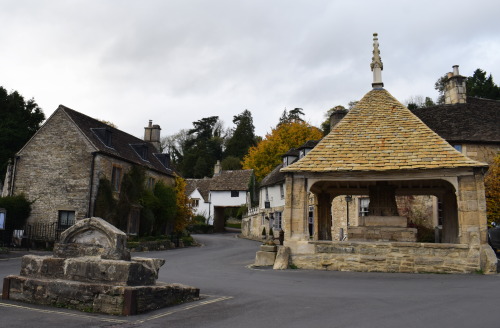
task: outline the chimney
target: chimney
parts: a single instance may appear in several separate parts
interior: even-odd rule
[[[346,109],[341,106],[336,106],[338,107],[335,107],[330,116],[330,131],[332,131],[335,126],[341,121],[348,112],[347,109]]]
[[[221,165],[220,160],[217,160],[217,161],[214,167],[214,176],[216,176],[220,175],[221,171]]]
[[[149,120],[149,123],[147,127],[145,127],[144,140],[144,141],[149,142],[155,147],[158,153],[160,153],[161,149],[160,140],[160,133],[161,129],[159,125],[154,125],[152,124],[152,120]]]
[[[459,75],[459,66],[454,64],[453,68],[453,72],[447,74],[448,79],[445,84],[445,90],[444,94],[445,100],[445,104],[451,104],[466,103],[466,82],[465,84],[466,77]]]

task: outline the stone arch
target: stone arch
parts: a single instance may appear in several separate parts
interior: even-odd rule
[[[384,185],[389,186],[392,191],[392,196],[397,195],[431,195],[437,197],[442,205],[443,222],[442,229],[442,238],[441,242],[450,243],[459,243],[459,219],[457,203],[457,195],[456,184],[448,178],[430,178],[428,179],[420,179],[406,180],[402,179],[386,180],[382,179],[360,180],[354,180],[314,179],[308,189],[316,198],[316,208],[315,223],[317,240],[332,240],[332,235],[338,233],[337,229],[333,229],[333,224],[332,201],[337,197],[343,195],[350,195],[367,196],[373,193],[373,188],[381,183]]]
[[[94,217],[80,220],[61,234],[60,241],[55,245],[54,250],[55,255],[62,258],[88,256],[98,256],[103,259],[130,260],[130,253],[126,247],[127,235],[123,232],[101,218]]]

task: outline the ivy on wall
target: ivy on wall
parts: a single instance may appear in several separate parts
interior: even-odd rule
[[[188,207],[188,200],[184,193],[185,187],[184,179],[176,177],[176,187],[171,187],[161,181],[157,182],[152,190],[146,189],[146,177],[145,170],[141,167],[137,166],[133,166],[128,172],[124,174],[118,198],[112,188],[111,182],[105,178],[100,179],[96,200],[94,212],[94,216],[100,217],[106,220],[121,230],[126,231],[130,212],[133,208],[140,208],[140,221],[139,234],[143,236],[148,235],[158,235],[181,231],[184,229],[191,215],[186,219],[186,211],[185,207]]]

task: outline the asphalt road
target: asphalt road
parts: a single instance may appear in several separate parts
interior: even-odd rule
[[[251,269],[247,265],[252,264],[259,242],[235,238],[235,234],[196,235],[195,238],[204,246],[159,252],[139,253],[133,256],[161,257],[167,260],[159,275],[159,281],[181,283],[199,287],[204,298],[199,301],[180,305],[132,317],[121,317],[84,313],[63,309],[35,306],[9,301],[0,301],[0,327],[218,327],[381,327],[500,327],[499,309],[500,301],[500,276],[465,275],[361,273],[321,271],[291,270],[280,271]],[[0,277],[10,274],[19,274],[20,259],[0,260]]]

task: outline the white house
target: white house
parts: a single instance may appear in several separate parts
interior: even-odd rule
[[[187,185],[186,192],[191,200],[192,205],[195,215],[204,215],[207,219],[207,223],[214,226],[214,231],[223,231],[224,227],[224,210],[227,208],[236,208],[241,206],[250,204],[250,189],[253,179],[253,170],[218,170],[217,164],[213,178],[195,179],[187,179]]]

